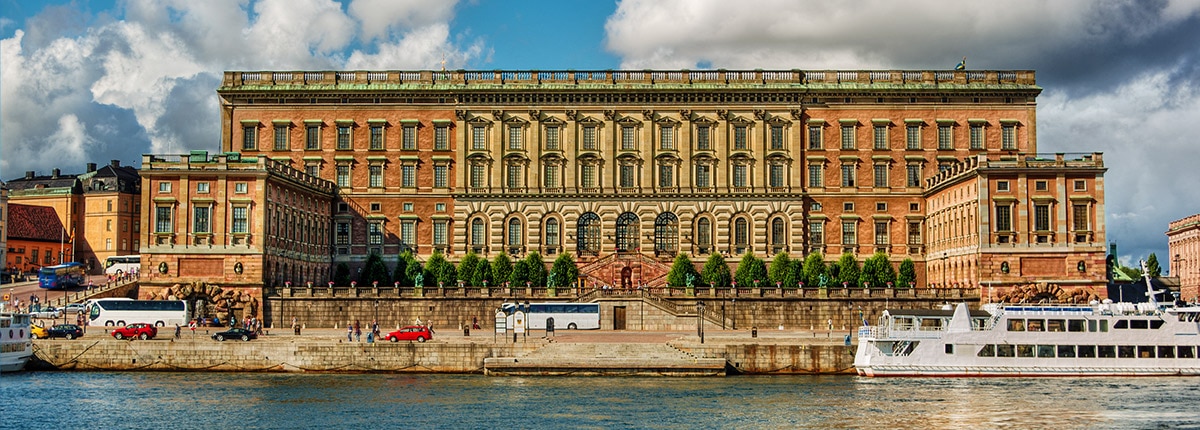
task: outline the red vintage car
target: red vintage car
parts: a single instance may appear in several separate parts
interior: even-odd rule
[[[143,323],[133,323],[113,330],[111,334],[115,339],[137,338],[144,340],[154,338],[157,334],[157,328],[151,324]]]
[[[396,342],[402,340],[422,342],[432,339],[432,333],[427,326],[408,326],[399,330],[391,332],[384,336],[384,339]]]

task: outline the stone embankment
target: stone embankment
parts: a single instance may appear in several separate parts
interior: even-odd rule
[[[128,371],[211,371],[383,373],[484,373],[492,375],[637,375],[695,376],[738,374],[853,374],[853,346],[845,346],[842,334],[770,331],[755,339],[747,331],[721,331],[707,334],[703,345],[693,332],[618,332],[610,331],[570,332],[546,337],[539,331],[512,343],[512,336],[495,336],[477,331],[471,336],[438,332],[430,342],[347,342],[344,332],[329,330],[310,330],[301,335],[275,333],[250,341],[214,341],[201,328],[194,336],[186,329],[179,340],[169,334],[147,341],[115,340],[95,326],[83,338],[72,340],[36,340],[34,345],[35,355],[29,369]]]

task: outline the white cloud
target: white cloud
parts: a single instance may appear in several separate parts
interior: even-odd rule
[[[377,39],[388,39],[393,33],[402,32],[433,23],[445,23],[450,21],[457,1],[453,0],[352,0],[348,7],[349,14],[359,21],[361,25],[361,37],[366,41]]]
[[[399,42],[378,45],[378,52],[371,54],[355,51],[346,62],[346,68],[351,70],[388,69],[441,69],[443,59],[447,69],[461,68],[471,60],[479,57],[483,49],[481,42],[476,42],[463,49],[459,49],[448,42],[449,28],[447,24],[437,24],[414,29],[404,34]]]

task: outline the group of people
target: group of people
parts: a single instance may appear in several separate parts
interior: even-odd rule
[[[347,342],[360,342],[362,335],[362,327],[358,319],[347,324]],[[380,336],[380,330],[377,320],[372,320],[367,337],[367,343],[373,343],[375,339]]]
[[[263,334],[262,333],[262,321],[254,317],[245,317],[243,320],[243,328],[250,330],[259,335]],[[231,319],[231,323],[237,320]]]

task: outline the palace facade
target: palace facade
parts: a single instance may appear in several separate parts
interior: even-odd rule
[[[1196,214],[1170,222],[1167,233],[1170,264],[1170,275],[1179,279],[1181,299],[1194,303],[1200,300],[1200,214]]]
[[[561,253],[572,254],[590,283],[659,284],[677,252],[701,261],[716,252],[732,261],[749,252],[766,259],[780,252],[797,257],[820,251],[829,262],[848,252],[863,260],[876,252],[887,253],[895,264],[912,258],[921,285],[999,285],[1035,280],[1094,287],[1104,284],[1103,169],[1100,155],[1038,155],[1035,101],[1041,90],[1032,71],[296,71],[226,72],[221,88],[222,151],[272,160],[334,183],[337,191],[330,220],[331,261],[357,267],[373,252],[392,262],[405,249],[423,258],[438,250],[454,261],[471,251],[489,258],[502,251],[518,257],[536,251],[550,259]]]

